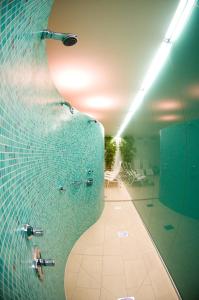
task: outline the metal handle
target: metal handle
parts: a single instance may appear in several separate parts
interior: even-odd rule
[[[55,266],[55,261],[52,259],[44,259],[41,258],[37,259],[37,265],[42,266]]]
[[[28,239],[31,239],[33,235],[34,236],[43,236],[43,230],[40,228],[34,228],[29,224],[24,224],[22,230],[26,235]]]
[[[59,189],[60,192],[65,192],[66,190],[66,188],[65,190],[63,186],[60,186]]]
[[[43,236],[43,230],[40,228],[33,228],[33,235],[36,236]]]
[[[86,182],[87,187],[88,186],[92,186],[93,184],[93,178],[88,178]]]
[[[44,277],[43,267],[47,267],[47,266],[51,267],[55,266],[55,261],[52,259],[43,259],[41,256],[41,252],[39,248],[35,246],[33,254],[33,259],[32,266],[36,273],[39,279],[39,280],[43,281]]]

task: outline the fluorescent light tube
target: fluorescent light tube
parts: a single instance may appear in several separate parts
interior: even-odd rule
[[[141,105],[143,101],[144,97],[154,82],[165,63],[168,57],[174,42],[175,42],[180,35],[187,22],[196,3],[196,0],[181,0],[172,19],[165,36],[151,63],[149,68],[144,79],[140,89],[134,98],[128,112],[124,119],[123,123],[121,125],[117,134],[116,133],[116,138],[119,138],[122,134],[133,116],[137,110]]]
[[[165,37],[165,39],[169,40],[172,42],[176,41],[177,39],[180,35],[188,20],[196,2],[195,0],[181,0],[179,4],[175,14],[170,24],[166,34]]]
[[[169,55],[171,48],[171,43],[167,42],[162,42],[153,60],[145,77],[142,85],[141,90],[144,90],[146,95],[146,93],[150,88],[165,63],[167,58]]]

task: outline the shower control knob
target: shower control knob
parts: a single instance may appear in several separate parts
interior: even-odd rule
[[[67,190],[62,186],[60,186],[59,189],[60,192],[65,192]]]
[[[32,232],[34,236],[43,236],[43,230],[40,228],[32,228]]]
[[[87,171],[87,175],[92,175],[93,171],[94,170],[88,169]]]
[[[55,260],[51,259],[46,259],[42,258],[40,249],[37,247],[35,247],[33,252],[33,256],[32,267],[35,271],[37,276],[38,276],[39,280],[43,281],[44,279],[44,274],[43,267],[51,267],[55,266]]]
[[[93,185],[93,178],[88,178],[86,182],[86,186],[88,187]]]
[[[41,258],[37,259],[37,265],[40,266],[55,266],[55,261],[52,259],[44,259]]]
[[[23,227],[23,232],[25,232],[28,239],[31,239],[33,235],[34,236],[43,236],[43,230],[40,228],[34,228],[30,225],[29,224],[25,224]]]

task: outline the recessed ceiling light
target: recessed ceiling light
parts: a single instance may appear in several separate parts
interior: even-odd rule
[[[61,87],[65,90],[82,90],[88,87],[92,84],[93,80],[93,79],[92,75],[88,72],[84,70],[78,69],[65,69],[67,70],[57,71],[55,78],[55,81],[59,87]]]
[[[154,109],[160,110],[164,110],[168,111],[175,110],[182,108],[183,104],[179,101],[171,99],[162,99],[164,100],[159,100],[159,101],[154,103],[153,106]]]
[[[177,121],[181,119],[182,119],[182,117],[178,115],[163,115],[165,116],[161,116],[156,119],[159,121],[166,122],[170,122]]]
[[[95,97],[91,97],[85,100],[85,102],[84,102],[87,107],[91,108],[95,108],[100,109],[109,108],[113,107],[115,103],[114,100],[114,99],[104,96],[93,96]]]

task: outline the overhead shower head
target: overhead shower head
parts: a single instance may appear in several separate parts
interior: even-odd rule
[[[48,30],[43,30],[41,33],[41,39],[53,39],[63,41],[61,42],[65,45],[63,46],[72,46],[76,44],[77,42],[77,36],[76,34],[68,33],[60,33],[51,31],[47,29]]]
[[[65,46],[72,46],[76,44],[77,42],[77,35],[73,34],[66,34],[64,38],[63,37],[62,41]]]

